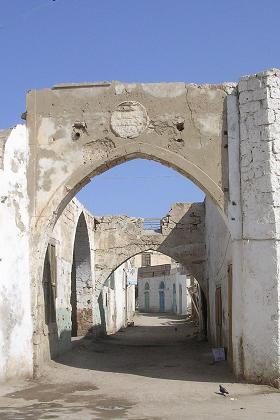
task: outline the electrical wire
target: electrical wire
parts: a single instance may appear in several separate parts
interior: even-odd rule
[[[2,30],[6,28],[7,26],[8,25],[18,19],[24,19],[34,12],[42,9],[48,7],[56,1],[54,0],[45,0],[46,2],[45,4],[41,3],[39,6],[38,4],[34,6],[29,9],[25,10],[21,12],[9,19],[5,19],[5,23],[1,23],[0,21],[0,30]]]
[[[174,175],[160,175],[156,176],[105,176],[104,175],[103,180],[107,180],[117,179],[115,180],[122,179],[129,179],[127,180],[134,179],[148,179],[165,178],[180,178],[180,176]]]

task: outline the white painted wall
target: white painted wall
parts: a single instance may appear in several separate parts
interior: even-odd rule
[[[147,282],[149,286],[149,298],[150,308],[149,312],[160,312],[160,301],[159,292],[164,289],[160,289],[161,282],[164,282],[165,288],[164,287],[165,305],[165,312],[174,312],[173,293],[173,285],[175,285],[176,295],[175,293],[176,305],[175,313],[182,315],[186,315],[191,303],[190,297],[187,288],[190,284],[190,278],[185,275],[180,273],[177,267],[171,268],[170,274],[142,278],[138,277],[138,299],[139,309],[141,312],[145,312],[145,293],[146,291],[145,286]],[[180,296],[179,289],[181,284],[182,290],[182,310],[180,313],[180,305],[179,300]],[[153,268],[151,265],[151,272]]]
[[[280,281],[279,236],[280,219],[279,214],[280,197],[279,176],[280,126],[280,70],[273,69],[262,73],[242,78],[238,85],[238,93],[240,117],[240,156],[242,219],[242,240],[239,247],[235,250],[236,260],[234,278],[233,310],[237,317],[233,326],[235,369],[237,375],[244,376],[250,380],[268,382],[280,387],[280,346],[279,321],[280,311],[279,288]]]
[[[28,209],[26,171],[28,156],[26,127],[18,124],[12,131],[5,144],[3,167],[0,171],[0,220],[1,230],[0,255],[0,381],[11,378],[32,376],[33,370],[33,356],[32,337],[33,329],[31,313],[31,292],[29,270],[29,220]]]
[[[106,334],[114,334],[120,329],[127,326],[127,322],[132,321],[135,310],[135,286],[131,285],[127,286],[126,281],[126,271],[127,263],[125,263],[116,269],[113,275],[114,280],[108,280],[102,290],[102,296],[104,312],[106,324]]]
[[[191,305],[191,299],[189,293],[187,289],[190,285],[190,277],[186,276],[186,274],[180,274],[180,273],[177,268],[172,268],[171,271],[170,278],[170,282],[176,286],[176,313],[179,315],[188,315],[186,314],[190,311]],[[182,311],[180,311],[180,287],[181,285],[182,293]]]

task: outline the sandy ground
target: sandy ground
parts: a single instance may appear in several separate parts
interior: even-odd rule
[[[155,314],[151,315],[142,314],[135,317],[135,326],[103,339],[94,342],[88,339],[75,341],[73,350],[48,366],[44,375],[40,380],[7,385],[0,387],[0,420],[41,419],[67,419],[71,420],[104,419],[198,419],[242,419],[259,420],[280,419],[280,394],[272,388],[235,382],[225,363],[213,364],[210,349],[206,342],[198,342],[193,335],[194,329],[192,323],[173,316]],[[218,394],[218,387],[221,382],[230,392],[229,398]]]

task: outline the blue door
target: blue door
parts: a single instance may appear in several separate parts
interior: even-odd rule
[[[179,314],[182,314],[183,310],[182,309],[182,286],[180,283],[179,288]]]
[[[164,291],[160,291],[159,294],[159,302],[160,312],[165,312],[165,298]]]

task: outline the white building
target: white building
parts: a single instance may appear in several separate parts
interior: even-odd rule
[[[187,288],[191,286],[191,281],[190,277],[186,275],[179,265],[172,263],[174,264],[165,264],[142,267],[138,269],[138,300],[139,310],[142,312],[167,312],[182,315],[186,315],[191,308],[191,299]]]

